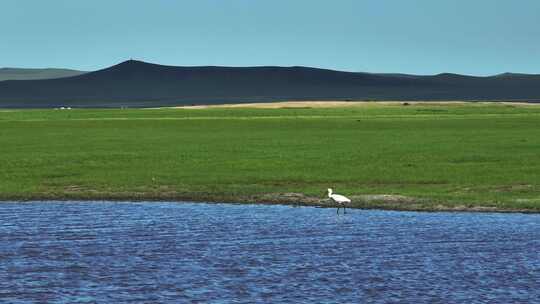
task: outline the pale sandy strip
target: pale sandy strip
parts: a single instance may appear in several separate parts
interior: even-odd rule
[[[475,102],[453,101],[413,101],[409,102],[399,101],[376,101],[378,102],[369,101],[292,101],[287,102],[252,103],[212,105],[182,106],[172,107],[172,108],[195,109],[220,108],[262,108],[267,109],[290,108],[304,108],[302,107],[316,108],[356,107],[377,106],[393,106],[402,105],[405,103],[412,105],[437,106],[444,105],[446,106],[451,105],[502,105],[525,106],[540,106],[540,103],[512,102]]]

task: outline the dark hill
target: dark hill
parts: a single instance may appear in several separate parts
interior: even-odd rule
[[[0,82],[0,107],[54,107],[63,105],[89,107],[152,106],[254,102],[266,102],[283,100],[540,100],[540,75],[507,74],[489,77],[476,77],[452,74],[441,74],[433,76],[421,76],[398,74],[377,74],[344,72],[304,67],[181,67],[165,66],[130,60],[105,69],[67,78],[43,80],[11,81]]]
[[[79,75],[86,73],[87,72],[67,69],[46,68],[42,69],[9,68],[0,68],[0,81],[9,80],[25,80],[46,79],[50,79],[68,77]]]

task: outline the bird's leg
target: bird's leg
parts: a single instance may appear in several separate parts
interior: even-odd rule
[[[339,214],[339,210],[341,208],[338,206],[336,213],[337,214]]]
[[[344,214],[346,214],[346,208],[344,204],[343,209]]]

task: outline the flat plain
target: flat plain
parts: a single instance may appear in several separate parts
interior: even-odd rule
[[[323,107],[307,103],[288,107],[285,103],[282,108],[230,107],[205,108],[28,110],[0,110],[0,200],[179,200],[226,202],[283,203],[329,206],[323,194],[331,186],[338,193],[352,197],[354,207],[411,210],[452,210],[540,212],[540,106],[496,103],[416,103],[406,106],[401,103],[364,103],[360,106]]]

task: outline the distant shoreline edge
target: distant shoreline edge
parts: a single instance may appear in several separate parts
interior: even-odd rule
[[[299,193],[274,193],[248,196],[212,195],[172,195],[168,194],[162,195],[154,193],[133,193],[129,194],[119,193],[111,193],[106,195],[83,195],[61,194],[31,195],[27,197],[0,197],[0,206],[4,203],[59,202],[105,202],[128,203],[132,202],[145,203],[156,203],[161,202],[184,203],[219,204],[262,205],[284,205],[296,207],[336,208],[337,206],[327,199],[309,196]],[[468,203],[447,205],[443,202],[434,203],[428,199],[418,199],[397,195],[381,194],[377,195],[359,195],[351,197],[352,203],[347,209],[374,210],[420,212],[457,212],[480,213],[515,213],[540,214],[540,210],[534,209],[508,209],[476,203]]]

